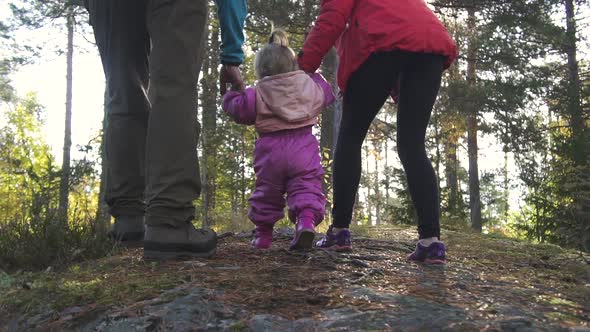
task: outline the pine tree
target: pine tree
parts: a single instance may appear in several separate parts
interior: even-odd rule
[[[216,133],[217,129],[218,97],[218,92],[217,83],[218,73],[217,66],[219,62],[219,31],[215,15],[211,14],[210,20],[208,38],[205,56],[203,60],[202,70],[203,76],[201,80],[201,92],[202,128],[201,135],[202,147],[202,154],[201,163],[203,215],[203,225],[209,227],[214,223],[211,214],[215,208],[217,172],[217,157],[218,141]],[[215,13],[211,9],[209,13]]]
[[[64,139],[61,175],[59,199],[59,215],[58,219],[62,222],[67,223],[68,217],[68,211],[71,167],[70,168],[71,134],[73,73],[74,39],[74,34],[77,26],[82,22],[88,21],[80,18],[86,15],[85,11],[82,7],[82,1],[78,0],[70,0],[66,1],[52,0],[47,1],[35,0],[26,0],[18,2],[11,3],[10,6],[16,20],[15,25],[21,26],[31,29],[37,29],[54,24],[61,24],[67,30],[66,57],[66,101]]]

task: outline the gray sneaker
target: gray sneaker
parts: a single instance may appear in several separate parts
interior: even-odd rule
[[[187,223],[185,227],[177,228],[165,225],[159,226],[146,226],[144,242],[144,260],[169,260],[195,257],[206,258],[210,257],[215,253],[217,244],[217,235],[213,230],[196,229],[192,223]]]
[[[115,218],[115,222],[112,227],[108,234],[110,238],[125,245],[141,245],[144,235],[144,216],[120,216]]]

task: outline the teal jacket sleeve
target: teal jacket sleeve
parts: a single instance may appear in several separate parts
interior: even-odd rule
[[[221,34],[221,63],[238,65],[244,62],[244,53],[242,48],[244,41],[244,25],[247,14],[247,0],[215,0],[218,11],[218,19],[220,24]]]

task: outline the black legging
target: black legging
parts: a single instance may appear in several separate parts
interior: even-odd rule
[[[335,154],[333,172],[334,190],[333,213],[333,227],[347,228],[351,222],[354,203],[361,175],[361,148],[371,123],[384,104],[399,78],[399,94],[397,118],[397,139],[398,153],[406,173],[409,189],[418,217],[418,229],[420,238],[440,237],[439,214],[439,199],[435,173],[426,153],[425,144],[425,135],[432,110],[440,86],[445,58],[439,55],[393,51],[373,54],[350,78],[344,96],[342,117]]]

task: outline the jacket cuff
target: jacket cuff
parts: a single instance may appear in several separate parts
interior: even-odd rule
[[[227,61],[221,60],[221,64],[223,65],[239,67],[242,63],[241,62],[237,62]]]
[[[310,61],[310,56],[305,54],[303,50],[299,52],[297,60],[300,69],[308,73],[314,73],[319,68],[321,61],[321,60],[316,64]]]
[[[320,86],[323,91],[324,95],[324,106],[328,106],[335,102],[335,97],[331,86],[320,73],[314,73],[310,75],[311,79],[317,84]]]

